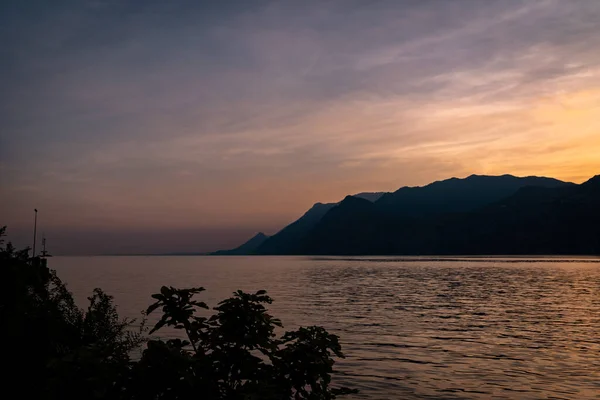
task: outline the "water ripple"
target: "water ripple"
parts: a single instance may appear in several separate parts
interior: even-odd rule
[[[99,286],[114,295],[122,315],[137,316],[150,302],[149,295],[165,284],[182,287],[200,285],[208,289],[203,299],[212,304],[228,296],[236,289],[249,290],[267,289],[275,301],[271,310],[291,329],[300,325],[321,325],[340,336],[347,358],[337,363],[337,382],[357,387],[362,392],[355,398],[368,399],[599,399],[600,392],[600,259],[538,258],[534,259],[371,257],[344,258],[324,257],[119,257],[67,258],[55,257],[51,264],[82,303],[93,287]]]

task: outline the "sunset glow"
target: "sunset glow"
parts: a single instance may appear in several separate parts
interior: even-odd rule
[[[132,8],[131,2],[105,1],[73,2],[47,9],[16,5],[0,17],[0,29],[7,44],[0,52],[0,162],[2,203],[0,223],[9,225],[16,240],[27,246],[33,207],[40,208],[40,223],[59,253],[101,253],[111,249],[137,253],[161,243],[185,250],[212,250],[237,244],[259,230],[272,234],[318,202],[336,202],[350,194],[367,191],[393,191],[405,185],[422,185],[440,179],[478,174],[540,175],[580,183],[600,172],[600,1],[478,1],[465,8],[463,2],[411,1],[350,2],[242,2],[225,6],[150,1]]]

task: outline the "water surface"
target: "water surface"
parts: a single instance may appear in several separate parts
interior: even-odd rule
[[[381,399],[600,399],[600,260],[551,258],[539,259],[458,259],[371,257],[367,258],[253,257],[54,257],[49,263],[67,283],[82,306],[94,287],[100,287],[115,297],[121,315],[135,317],[151,303],[150,294],[157,292],[162,284],[180,287],[205,286],[202,298],[212,306],[238,289],[249,291],[266,289],[275,300],[270,309],[290,329],[303,325],[321,325],[340,336],[347,358],[335,364],[340,373],[336,381],[362,390],[356,398]]]

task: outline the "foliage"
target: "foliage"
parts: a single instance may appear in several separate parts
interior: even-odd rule
[[[0,228],[0,270],[5,280],[0,306],[4,343],[9,343],[7,363],[11,366],[7,381],[18,382],[25,376],[36,376],[36,385],[19,386],[19,391],[24,397],[56,399],[71,398],[100,399],[150,399],[161,400],[203,398],[210,399],[333,399],[338,396],[356,392],[347,388],[331,388],[334,357],[343,357],[338,338],[320,327],[313,326],[288,332],[277,338],[276,330],[283,327],[281,322],[269,314],[265,306],[273,302],[263,289],[255,293],[235,292],[234,296],[219,303],[211,316],[205,303],[194,299],[204,288],[179,289],[163,286],[158,294],[151,295],[156,301],[145,310],[148,315],[160,309],[162,315],[149,334],[168,328],[184,331],[186,340],[177,338],[164,341],[159,339],[144,340],[139,332],[132,331],[132,321],[119,319],[112,297],[95,288],[86,311],[77,308],[70,292],[53,271],[49,270],[41,258],[28,258],[28,249],[17,252],[11,244],[2,241],[6,228]],[[139,360],[132,360],[129,355],[144,342],[148,342]]]
[[[165,326],[184,331],[188,340],[150,341],[138,365],[134,368],[136,377],[143,387],[137,387],[133,393],[144,393],[140,398],[169,399],[181,399],[192,398],[198,393],[209,399],[333,399],[337,396],[356,392],[346,388],[335,389],[330,386],[334,363],[333,356],[343,357],[337,336],[330,334],[323,328],[314,326],[286,333],[280,338],[276,338],[275,329],[282,326],[281,322],[268,313],[265,304],[272,304],[272,299],[262,290],[252,294],[238,291],[230,298],[221,302],[214,309],[216,313],[208,317],[196,314],[208,309],[205,303],[193,300],[194,295],[203,292],[204,288],[179,289],[163,286],[160,292],[151,296],[157,301],[148,308],[147,313],[151,313],[160,308],[163,314],[151,332],[159,330]]]
[[[17,252],[10,242],[5,245],[3,240],[0,244],[0,270],[4,284],[0,296],[0,315],[3,343],[7,343],[5,354],[8,368],[6,382],[22,382],[23,377],[32,376],[38,378],[34,385],[19,385],[19,393],[26,398],[114,398],[113,394],[129,368],[129,353],[143,342],[141,335],[131,330],[130,320],[120,320],[110,297],[97,288],[89,299],[89,305],[86,312],[78,308],[71,294],[55,272],[48,269],[43,258],[29,258],[27,249]],[[6,227],[0,228],[0,238],[5,235]]]

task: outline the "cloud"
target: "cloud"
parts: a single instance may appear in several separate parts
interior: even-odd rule
[[[2,195],[8,202],[1,217],[12,225],[26,225],[29,208],[42,203],[47,210],[47,223],[65,230],[162,226],[169,229],[275,229],[299,215],[315,201],[336,201],[350,193],[368,190],[389,190],[453,176],[480,173],[536,174],[581,181],[600,170],[596,154],[600,153],[600,128],[594,118],[598,111],[600,83],[600,53],[589,50],[600,46],[600,6],[593,1],[464,1],[458,2],[416,1],[346,2],[243,2],[236,5],[203,7],[194,2],[65,2],[56,7],[15,8],[0,24],[9,44],[0,51],[0,114],[5,128],[0,139],[0,163],[3,169]]]

